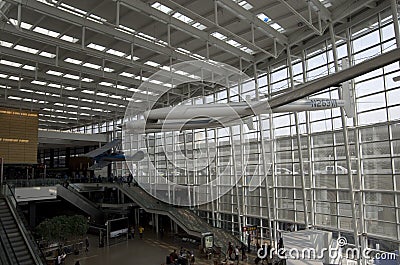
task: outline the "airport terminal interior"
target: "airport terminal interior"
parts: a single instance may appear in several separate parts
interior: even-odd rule
[[[0,265],[33,265],[56,264],[77,265],[117,264],[122,265],[189,264],[350,265],[400,265],[400,3],[396,0],[32,0],[0,0]]]

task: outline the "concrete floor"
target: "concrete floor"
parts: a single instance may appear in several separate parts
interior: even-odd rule
[[[179,250],[181,246],[192,251],[194,251],[196,259],[195,265],[213,265],[214,263],[212,259],[208,260],[204,257],[200,257],[197,247],[193,244],[183,243],[168,237],[164,237],[163,240],[158,239],[155,234],[151,234],[147,233],[142,240],[136,237],[127,241],[107,247],[101,248],[98,247],[98,238],[95,236],[89,236],[90,243],[89,252],[85,253],[84,251],[77,255],[68,255],[65,260],[65,265],[74,265],[77,260],[79,260],[81,265],[159,265],[165,263],[166,256],[170,254],[175,249]],[[249,262],[241,261],[238,263],[244,265],[254,264],[254,257],[250,257]]]

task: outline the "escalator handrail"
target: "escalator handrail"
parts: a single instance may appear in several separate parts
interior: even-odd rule
[[[45,265],[45,257],[43,253],[37,244],[29,230],[25,226],[21,224],[23,217],[18,212],[17,207],[18,207],[16,198],[14,193],[9,185],[10,184],[5,183],[4,191],[4,195],[7,203],[9,207],[20,232],[27,246],[32,258],[36,264]]]
[[[0,226],[2,229],[0,236],[1,245],[4,247],[6,253],[7,259],[9,262],[9,264],[19,264],[15,251],[11,244],[11,241],[3,224],[3,222],[0,217]],[[7,247],[7,246],[5,245],[8,245],[11,250],[11,254]],[[3,238],[2,234],[4,234],[5,238]],[[7,240],[7,244],[3,241]]]

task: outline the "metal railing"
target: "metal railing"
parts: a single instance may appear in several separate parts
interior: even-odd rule
[[[6,183],[3,186],[3,194],[9,206],[11,212],[25,242],[32,257],[36,264],[42,265],[46,264],[45,256],[37,244],[31,232],[25,227],[24,222],[27,224],[25,217],[22,213],[18,211],[17,201],[14,194],[12,187]]]
[[[54,186],[58,184],[62,184],[64,181],[63,179],[53,178],[45,178],[41,179],[14,179],[6,180],[5,182],[9,185],[13,187],[30,187],[49,186]]]
[[[1,258],[2,264],[19,264],[18,259],[17,261],[17,256],[11,244],[11,241],[4,226],[3,222],[0,217],[0,225],[1,229],[0,231],[1,251]]]

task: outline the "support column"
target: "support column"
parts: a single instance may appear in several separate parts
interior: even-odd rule
[[[154,225],[157,236],[158,236],[159,232],[159,218],[158,214],[154,214]]]
[[[304,222],[307,230],[309,227],[308,209],[307,200],[307,194],[305,181],[304,168],[302,152],[301,147],[301,141],[300,128],[298,118],[298,113],[294,111],[295,120],[296,132],[299,161],[300,169],[301,180],[302,192],[303,200]],[[294,85],[293,70],[292,65],[290,48],[288,45],[287,50],[287,62],[289,71],[290,83],[290,84],[293,89]]]
[[[54,168],[54,149],[50,149],[50,166],[49,164],[50,168]]]
[[[353,179],[352,174],[352,170],[350,156],[349,143],[348,136],[347,123],[345,113],[343,108],[340,108],[341,117],[345,151],[346,157],[346,164],[348,171],[348,177],[350,197],[351,203],[352,215],[353,235],[354,233],[355,246],[358,250],[360,247],[358,235],[358,230],[356,208],[355,195]],[[332,23],[329,26],[330,36],[332,43],[332,48],[334,60],[335,72],[338,72],[339,70],[338,58],[336,44],[334,31]],[[338,89],[339,94],[339,98],[342,99],[342,89],[340,86]],[[361,264],[360,260],[357,260],[357,264]]]
[[[29,202],[29,223],[30,227],[36,227],[36,214],[37,210],[36,203],[34,201],[30,201],[32,202]]]
[[[65,159],[65,167],[69,168],[71,154],[71,150],[70,147],[68,147],[66,148]]]
[[[268,224],[267,226],[269,231],[270,243],[271,246],[274,246],[273,242],[276,242],[276,238],[273,234],[273,228],[276,233],[276,227],[271,225],[272,219],[271,211],[270,194],[268,179],[269,177],[273,177],[273,175],[268,175],[269,169],[274,167],[268,167],[266,160],[266,154],[264,137],[263,133],[264,127],[263,129],[262,116],[258,115],[257,119],[258,119],[260,135],[261,149],[262,157],[261,155],[263,169],[264,179],[265,183],[267,207],[267,212]],[[253,64],[255,84],[255,88],[256,100],[259,100],[259,87],[257,69],[256,64]],[[271,122],[272,116],[272,111],[269,116],[270,124],[270,133],[272,130]],[[273,138],[270,138],[271,143],[273,140]],[[271,155],[273,152],[271,148],[271,150]],[[271,182],[274,183],[273,179]],[[269,72],[267,75],[269,76]],[[260,214],[262,214],[261,212],[260,210]],[[262,222],[259,223],[262,224]]]

